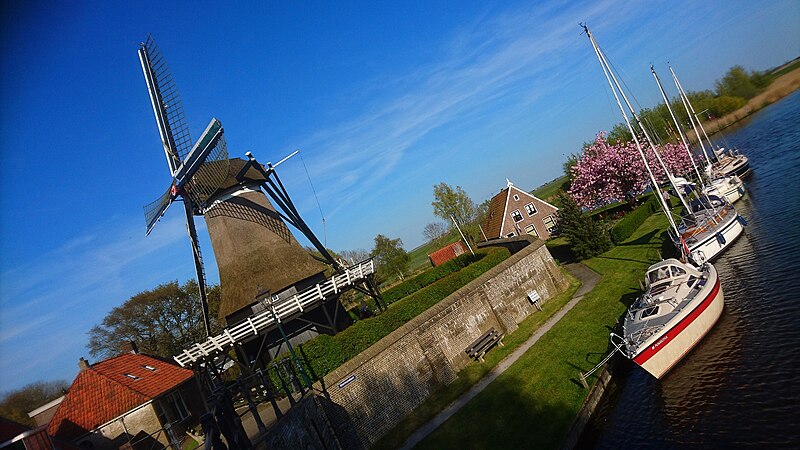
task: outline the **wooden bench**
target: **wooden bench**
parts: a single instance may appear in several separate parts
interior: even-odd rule
[[[468,347],[465,351],[469,356],[471,358],[485,362],[483,357],[488,350],[496,344],[504,346],[502,341],[504,334],[499,332],[493,328],[492,328],[480,337]]]

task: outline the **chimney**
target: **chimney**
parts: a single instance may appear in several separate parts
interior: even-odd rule
[[[135,341],[131,340],[126,342],[122,344],[120,349],[122,354],[123,353],[139,354],[138,346]]]
[[[85,359],[86,358],[81,357],[78,364],[80,371],[82,371],[89,368],[90,366],[89,362]]]

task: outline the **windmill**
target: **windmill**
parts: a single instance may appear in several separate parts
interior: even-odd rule
[[[228,325],[222,341],[209,334],[207,342],[197,344],[181,358],[175,357],[181,365],[192,364],[223,352],[223,345],[234,347],[240,360],[255,368],[266,350],[272,358],[282,347],[269,347],[276,342],[297,338],[303,340],[320,333],[335,333],[349,325],[350,319],[337,299],[345,289],[355,289],[376,298],[380,308],[380,294],[374,281],[374,266],[370,259],[347,269],[335,260],[303,220],[274,169],[281,163],[262,165],[248,152],[248,160],[229,158],[221,123],[213,118],[198,141],[192,144],[178,92],[163,57],[149,36],[138,52],[172,180],[165,194],[144,208],[148,235],[173,202],[182,199],[201,293],[203,313],[207,332],[209,322],[202,254],[197,239],[194,216],[204,215],[220,275],[221,299],[218,317]],[[321,257],[316,259],[295,240],[286,223],[291,224],[311,242]],[[334,276],[328,279],[326,264],[333,268]]]
[[[210,336],[210,326],[204,267],[193,216],[198,213],[215,190],[220,186],[227,176],[229,162],[222,124],[216,119],[212,119],[199,140],[193,145],[181,101],[173,79],[164,59],[151,36],[147,40],[141,44],[138,53],[146,82],[163,148],[172,180],[166,192],[155,201],[145,206],[146,235],[150,234],[157,223],[172,203],[177,200],[183,201],[188,233],[190,238],[201,303],[201,307],[206,334]]]

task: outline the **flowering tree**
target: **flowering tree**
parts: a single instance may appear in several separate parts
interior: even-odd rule
[[[584,149],[577,162],[572,168],[572,182],[569,193],[581,207],[593,207],[618,201],[629,200],[642,193],[649,185],[650,181],[639,153],[633,141],[610,145],[606,140],[606,133],[597,133],[595,142]],[[675,176],[681,176],[690,172],[692,165],[690,157],[681,145],[669,144],[656,146],[659,154],[669,170]],[[652,150],[647,146],[644,150],[651,169],[659,182],[667,181],[667,177]]]

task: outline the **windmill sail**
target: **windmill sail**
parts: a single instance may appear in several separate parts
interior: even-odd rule
[[[152,36],[149,36],[138,52],[165,154],[173,180],[167,191],[154,201],[144,207],[147,235],[151,232],[157,222],[177,196],[187,194],[198,211],[203,210],[206,201],[211,195],[224,181],[228,173],[228,154],[221,124],[213,118],[198,142],[193,145],[176,85],[167,65]]]

